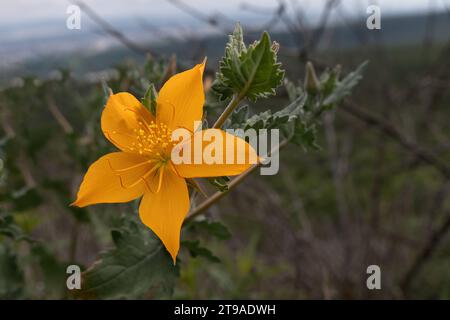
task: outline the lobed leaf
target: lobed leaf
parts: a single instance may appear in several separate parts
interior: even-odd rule
[[[174,266],[170,256],[158,238],[147,228],[141,224],[133,221],[127,221],[120,229],[112,231],[112,236],[115,247],[101,254],[101,259],[82,274],[82,290],[75,295],[79,298],[98,299],[140,298],[147,293],[153,296],[167,295],[171,293],[179,274],[178,266]]]
[[[276,43],[271,43],[270,37],[267,31],[263,33],[260,40],[253,43],[247,48],[243,41],[241,25],[237,25],[227,44],[224,57],[220,63],[219,71],[212,89],[219,97],[222,100],[229,98],[233,95],[237,95],[241,98],[247,98],[252,101],[256,101],[259,98],[264,98],[275,94],[275,90],[281,83],[284,76],[284,72],[281,68],[281,63],[277,62],[277,57],[276,53],[278,46]]]
[[[195,258],[196,257],[200,256],[205,258],[210,261],[215,263],[219,263],[220,259],[213,254],[210,250],[206,248],[201,246],[199,241],[197,240],[186,240],[181,242],[181,245],[189,250],[190,255]]]
[[[327,95],[323,102],[324,105],[327,106],[335,104],[342,100],[344,97],[350,94],[352,89],[359,83],[363,76],[362,74],[364,70],[368,63],[369,62],[365,61],[358,66],[357,69],[350,73],[344,78],[339,82],[336,78],[336,83],[333,89],[329,95]]]

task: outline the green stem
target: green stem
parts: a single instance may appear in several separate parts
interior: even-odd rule
[[[238,94],[234,94],[232,99],[223,112],[215,123],[213,127],[213,128],[220,129],[226,120],[236,108],[243,98],[243,94],[236,95]]]

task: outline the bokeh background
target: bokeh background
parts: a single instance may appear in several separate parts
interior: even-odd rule
[[[318,72],[339,64],[345,74],[364,61],[369,61],[363,80],[345,102],[323,117],[318,139],[320,150],[302,150],[291,145],[281,153],[280,172],[274,176],[252,176],[210,210],[209,216],[226,224],[232,236],[229,240],[203,239],[204,243],[222,262],[217,263],[182,252],[181,275],[172,297],[193,299],[202,298],[308,299],[407,298],[450,299],[450,94],[450,2],[445,0],[383,1],[323,0],[262,0],[194,1],[178,0],[80,1],[22,0],[3,3],[0,15],[0,222],[0,298],[68,298],[65,288],[65,267],[73,262],[86,268],[98,259],[99,252],[111,245],[110,229],[120,223],[119,215],[132,214],[132,205],[99,205],[82,210],[68,207],[89,164],[112,149],[101,135],[99,119],[104,99],[102,80],[115,91],[130,91],[143,95],[143,76],[150,80],[160,58],[181,69],[208,58],[206,81],[212,81],[229,34],[237,21],[244,27],[246,43],[251,43],[266,29],[280,45],[279,55],[289,80],[303,82],[306,62],[311,60]],[[251,106],[253,112],[279,108],[288,102],[286,91],[281,87],[275,97]],[[380,265],[382,273],[382,290],[368,290],[366,286],[366,267],[372,264]],[[66,27],[67,7],[72,4],[81,7],[81,30],[70,30]],[[381,8],[381,31],[366,28],[367,8],[372,3]],[[149,53],[154,63],[149,67]]]

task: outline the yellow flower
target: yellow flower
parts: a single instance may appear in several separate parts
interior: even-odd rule
[[[246,160],[256,155],[255,150],[241,139],[218,129],[209,129],[197,132],[193,122],[202,120],[204,100],[204,92],[202,79],[204,67],[202,63],[187,71],[177,74],[169,79],[160,90],[157,100],[156,118],[131,94],[124,92],[111,95],[102,113],[101,124],[102,130],[107,139],[122,151],[105,155],[91,165],[82,182],[77,195],[77,199],[72,205],[82,207],[98,203],[116,203],[127,202],[143,196],[139,208],[139,214],[142,221],[148,227],[160,238],[175,262],[179,249],[181,227],[190,207],[190,200],[185,178],[225,176],[240,174],[251,166],[250,160],[240,164],[222,164],[188,163],[175,164],[171,159],[171,152],[176,143],[170,137],[175,128],[184,128],[189,130],[192,142],[198,134],[220,134],[224,139],[233,139],[234,145],[245,143],[245,149],[234,148],[233,153],[242,153],[233,157],[244,156]],[[204,150],[207,145],[203,141],[201,145]]]

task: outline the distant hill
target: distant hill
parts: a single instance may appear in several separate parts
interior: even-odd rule
[[[449,40],[450,32],[450,13],[431,14],[420,14],[405,16],[382,16],[381,24],[382,30],[367,30],[365,20],[347,22],[343,21],[328,27],[320,45],[320,49],[339,48],[351,48],[366,45],[379,44],[388,46],[395,45],[404,45],[421,44],[427,34],[434,42],[441,42]],[[101,52],[88,54],[81,52],[49,54],[30,59],[19,65],[2,71],[0,75],[0,83],[4,84],[9,82],[12,77],[22,76],[31,74],[39,76],[47,76],[52,69],[63,68],[74,70],[80,75],[90,72],[94,72],[106,69],[129,57],[139,61],[143,58],[122,47],[114,47]],[[152,44],[153,49],[162,54],[170,54],[174,53],[180,58],[188,61],[200,55],[207,55],[212,62],[222,55],[227,35],[200,38],[195,41],[190,40],[182,41],[169,41]],[[272,38],[277,41],[283,46],[294,49],[302,44],[293,41],[293,35],[284,31],[272,32]],[[256,38],[258,34],[246,34],[247,41],[251,41]]]

